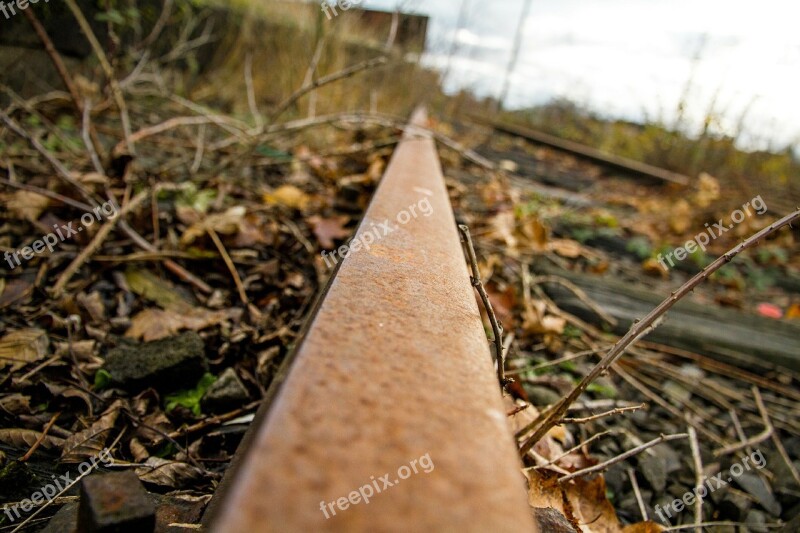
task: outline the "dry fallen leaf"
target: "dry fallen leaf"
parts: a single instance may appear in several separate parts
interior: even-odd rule
[[[32,192],[19,190],[12,194],[6,196],[6,203],[8,211],[20,218],[33,222],[37,221],[44,210],[49,206],[50,200],[45,196]]]
[[[226,235],[232,235],[237,233],[241,225],[246,214],[246,208],[243,206],[237,206],[229,209],[223,213],[219,213],[210,215],[189,227],[181,237],[181,243],[185,245],[191,243],[198,238],[206,234],[210,228],[219,234]]]
[[[350,219],[346,216],[341,216],[329,218],[322,218],[316,215],[309,218],[308,221],[311,225],[313,233],[315,234],[321,247],[325,249],[332,249],[335,245],[334,239],[342,239],[350,236],[353,230],[347,230],[344,226]]]
[[[150,308],[137,313],[131,320],[131,327],[125,332],[126,337],[151,341],[160,339],[175,335],[182,330],[191,330],[198,331],[219,324],[225,320],[235,318],[241,314],[241,310],[232,309],[228,310],[212,311],[202,308],[195,308],[185,311]]]
[[[169,461],[156,457],[150,457],[145,463],[146,466],[139,467],[135,471],[142,482],[173,488],[181,488],[189,485],[199,480],[203,477],[203,472],[197,468],[185,463],[174,461]]]
[[[11,364],[13,372],[29,363],[37,361],[43,358],[48,354],[49,346],[49,339],[47,334],[44,330],[33,328],[29,328],[8,333],[0,341],[0,369],[1,369]]]
[[[281,205],[299,210],[303,210],[308,205],[310,198],[307,194],[300,189],[292,185],[282,185],[276,189],[263,195],[263,199],[265,203],[273,205]]]
[[[622,528],[613,506],[607,498],[605,480],[602,475],[598,475],[592,479],[584,478],[578,478],[567,483],[561,485],[575,517],[581,524],[589,524],[590,529],[584,530],[593,533],[616,533],[621,532]]]
[[[61,460],[66,463],[75,463],[80,462],[87,458],[96,456],[103,451],[105,444],[110,433],[113,429],[121,408],[123,407],[123,402],[118,400],[111,405],[89,428],[74,434],[67,439],[63,446]]]
[[[19,449],[28,449],[43,435],[37,431],[25,429],[0,429],[0,442],[4,443]],[[59,448],[63,445],[64,440],[53,436],[47,435],[43,440],[40,446],[45,449]]]

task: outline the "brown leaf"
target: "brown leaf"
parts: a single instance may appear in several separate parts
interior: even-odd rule
[[[548,230],[538,217],[531,216],[520,222],[519,232],[531,246],[532,249],[536,251],[543,251],[548,241]]]
[[[32,280],[31,280],[20,277],[7,282],[5,288],[0,295],[0,309],[4,308],[24,298],[29,298],[33,291],[34,286]]]
[[[145,446],[138,441],[140,440],[133,438],[129,443],[129,448],[133,457],[136,462],[144,462],[149,457],[149,453]]]
[[[234,309],[217,311],[212,311],[201,308],[194,308],[188,311],[178,311],[149,308],[140,312],[131,319],[131,327],[125,332],[126,337],[148,341],[156,340],[172,336],[185,329],[197,331],[219,324],[227,319],[234,318],[241,314],[241,310]]]
[[[80,462],[86,458],[96,456],[103,450],[108,437],[113,428],[124,402],[118,400],[111,405],[101,416],[99,419],[88,428],[69,437],[64,444],[62,452],[61,461],[68,463],[73,463]]]
[[[619,533],[623,529],[612,505],[607,498],[605,481],[603,475],[598,475],[592,479],[579,478],[563,485],[566,499],[571,506],[573,515],[581,524],[591,524],[589,531],[593,533]]]
[[[11,415],[16,416],[23,414],[28,415],[32,413],[30,406],[30,397],[19,393],[14,393],[3,396],[0,400],[0,410]]]
[[[82,305],[90,315],[93,322],[97,323],[104,322],[106,317],[106,310],[100,294],[98,291],[94,291],[90,294],[82,293],[78,294],[77,299],[78,303]]]
[[[142,424],[136,429],[136,436],[144,440],[149,444],[154,445],[159,443],[165,438],[164,435],[170,433],[174,428],[170,420],[161,409],[157,410],[141,418]]]
[[[25,429],[0,429],[0,441],[16,448],[23,449],[29,448],[41,437],[41,432]],[[64,440],[53,436],[47,435],[43,440],[40,446],[45,449],[49,449],[58,448],[63,445]]]
[[[178,489],[190,485],[204,477],[203,472],[197,468],[185,463],[174,461],[169,461],[155,457],[150,457],[145,463],[146,466],[139,467],[135,471],[142,482]]]
[[[567,239],[556,239],[547,243],[546,249],[566,258],[575,258],[580,257],[583,253],[584,249],[578,242]]]
[[[316,237],[321,247],[325,249],[332,249],[335,245],[334,239],[342,239],[348,237],[353,232],[343,226],[349,221],[349,217],[345,216],[341,216],[324,219],[316,215],[309,218],[308,221],[312,226],[312,230]]]
[[[223,235],[233,235],[237,233],[241,225],[246,214],[246,208],[243,206],[235,206],[222,213],[213,214],[194,224],[187,229],[181,237],[180,242],[185,245],[193,242],[193,241],[207,233],[209,229],[213,229],[217,233]]]
[[[125,274],[125,278],[128,285],[133,292],[157,304],[161,307],[167,309],[171,308],[186,309],[193,307],[187,300],[185,300],[172,284],[145,270],[133,269],[128,269]]]
[[[18,370],[27,364],[33,362],[40,360],[46,356],[49,352],[49,339],[47,334],[44,330],[33,328],[28,328],[9,333],[0,340],[0,370],[8,365],[12,366],[12,371]]]
[[[45,196],[32,192],[21,190],[9,195],[6,204],[9,212],[20,218],[33,222],[37,221],[43,211],[48,207],[50,200]]]

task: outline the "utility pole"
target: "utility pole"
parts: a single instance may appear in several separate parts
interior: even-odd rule
[[[510,61],[507,68],[502,88],[497,101],[497,111],[502,111],[510,87],[510,80],[517,63],[519,52],[522,42],[524,26],[529,14],[532,0],[523,0],[523,7],[521,16],[518,23],[511,55]]]

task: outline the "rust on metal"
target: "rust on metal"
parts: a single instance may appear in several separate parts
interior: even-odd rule
[[[207,523],[213,532],[329,531],[537,531],[528,506],[518,456],[507,422],[500,392],[433,140],[422,130],[411,128],[400,144],[355,236],[357,240],[389,221],[392,231],[342,260],[294,355],[285,381],[254,428]],[[398,480],[398,472],[425,456],[433,467]],[[365,502],[352,503],[352,493],[369,484],[382,489]],[[416,204],[418,216],[398,224],[398,215]],[[424,112],[419,110],[411,124],[423,124]]]
[[[614,168],[630,173],[684,186],[688,185],[691,181],[688,176],[627,158],[603,152],[594,148],[538,131],[485,118],[475,116],[471,116],[472,119],[481,124],[489,126],[498,131],[522,138],[529,141],[585,158],[609,167]]]

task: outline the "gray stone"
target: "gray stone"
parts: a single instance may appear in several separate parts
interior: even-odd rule
[[[754,498],[768,513],[775,517],[779,517],[781,513],[781,507],[769,486],[760,476],[752,472],[745,472],[735,479],[735,483]]]
[[[148,533],[153,531],[155,526],[155,505],[134,472],[129,470],[114,473],[88,476],[82,480],[77,530],[83,533]]]
[[[562,396],[554,390],[547,387],[524,383],[523,387],[531,403],[536,406],[541,407],[554,404],[561,400]]]
[[[578,533],[578,531],[561,512],[554,508],[549,507],[547,508],[532,508],[531,510],[535,520],[538,523],[539,531],[551,533]]]
[[[204,342],[196,332],[187,332],[176,336],[145,343],[125,343],[109,351],[103,368],[110,373],[113,383],[129,390],[139,390],[150,387],[162,390],[173,390],[193,386],[207,370],[207,362],[204,355]]]
[[[202,405],[211,410],[227,409],[233,407],[235,407],[248,400],[249,396],[248,391],[238,376],[233,368],[227,368],[220,376],[207,390],[202,399]]]
[[[727,519],[737,522],[744,520],[748,512],[752,506],[752,500],[745,494],[740,491],[733,489],[728,489],[719,503],[718,508],[723,516]]]
[[[764,512],[756,510],[750,510],[745,520],[748,530],[754,533],[768,533],[770,529],[766,526],[767,522],[767,518]]]
[[[662,456],[655,455],[655,456],[643,454],[640,458],[638,464],[639,470],[649,485],[654,491],[659,493],[664,491],[667,479],[666,464],[666,459]]]

